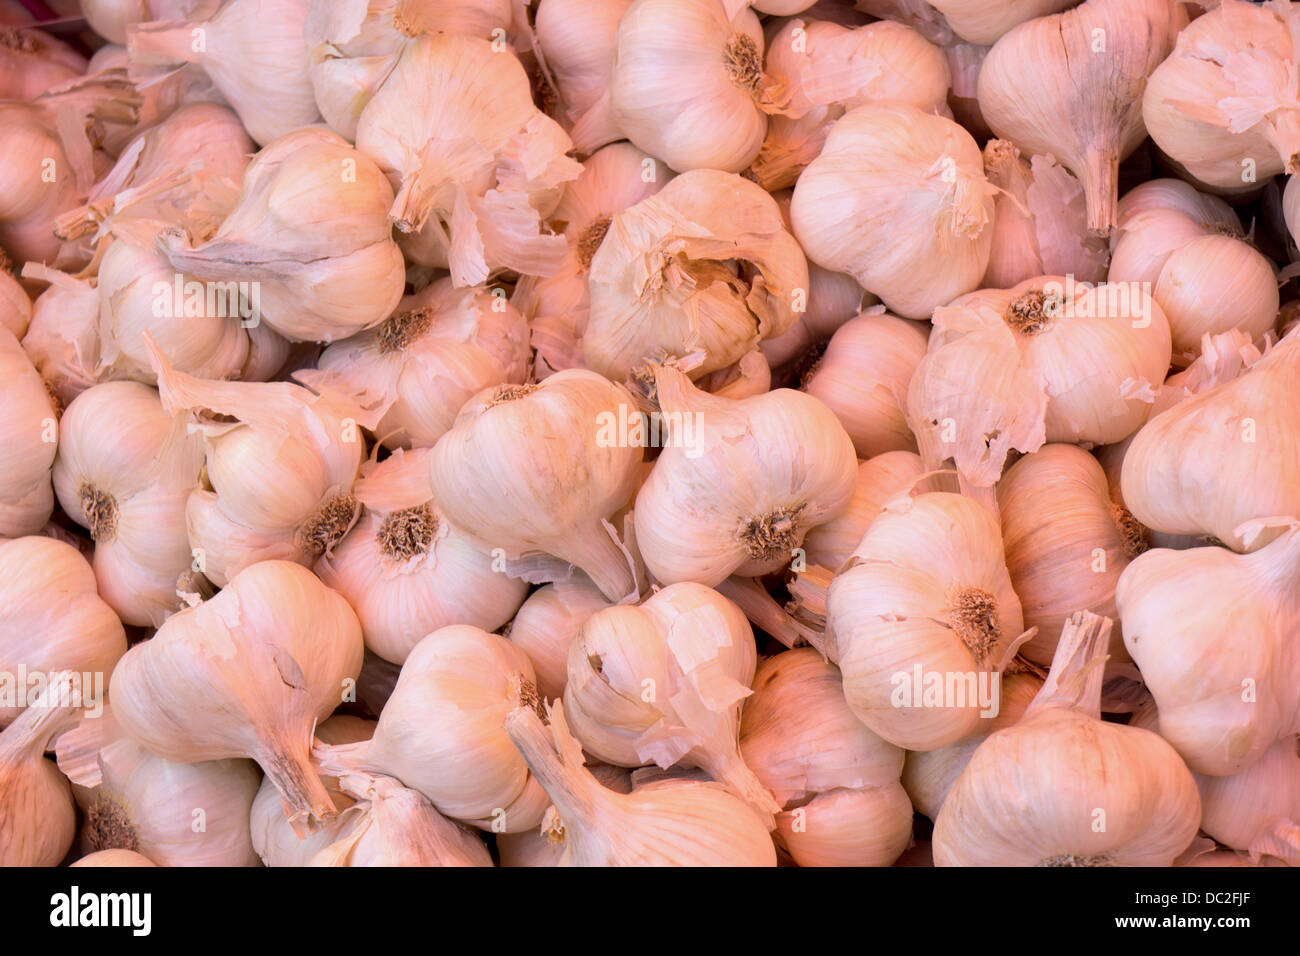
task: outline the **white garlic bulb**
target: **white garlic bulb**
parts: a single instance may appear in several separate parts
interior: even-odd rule
[[[411,651],[370,740],[345,745],[317,745],[316,752],[323,771],[341,776],[353,770],[389,775],[428,798],[441,814],[493,832],[516,832],[538,826],[547,805],[546,795],[502,729],[504,720],[523,694],[536,702],[532,668],[523,652],[503,638],[468,625],[454,625],[432,632]]]
[[[852,274],[867,291],[879,296],[889,310],[907,318],[926,318],[939,306],[977,287],[987,267],[993,234],[994,188],[985,180],[979,148],[969,134],[953,121],[903,104],[857,106],[835,124],[819,157],[799,177],[790,208],[795,234],[812,261],[832,271]]]
[[[1248,853],[1251,860],[1258,863],[1261,857],[1273,857],[1294,864],[1300,860],[1300,755],[1300,740],[1293,736],[1278,741],[1247,769],[1232,776],[1196,776],[1203,807],[1201,829],[1222,844]]]
[[[93,564],[100,593],[128,625],[156,626],[182,606],[177,594],[181,576],[191,572],[192,559],[185,518],[187,499],[197,484],[200,460],[172,431],[174,419],[163,410],[156,390],[134,382],[109,382],[84,391],[66,410],[61,422],[63,436],[52,475],[60,503],[67,516],[88,529],[96,543]]]
[[[526,706],[512,710],[506,719],[506,731],[559,812],[551,829],[564,843],[560,866],[775,866],[776,852],[762,817],[745,802],[717,784],[685,779],[670,779],[640,787],[625,795],[606,788],[585,768],[582,750],[565,725],[563,707],[558,703],[549,710],[550,732],[534,709]]]
[[[309,759],[312,728],[344,701],[359,672],[364,653],[360,625],[346,601],[299,565],[284,561],[263,561],[240,572],[211,600],[171,616],[151,639],[130,649],[114,670],[109,692],[117,722],[130,737],[159,756],[178,763],[248,757],[258,762],[281,794],[284,811],[296,832],[305,833],[338,813]]]
[[[1216,234],[1240,237],[1245,233],[1234,210],[1220,198],[1198,191],[1183,181],[1175,179],[1154,179],[1141,184],[1125,194],[1118,204],[1117,228],[1110,237],[1112,255],[1108,275],[1109,281],[1137,281],[1155,284],[1168,257],[1174,250],[1194,238]]]
[[[529,589],[525,582],[506,576],[489,555],[445,519],[429,488],[429,450],[398,452],[378,465],[363,469],[364,477],[355,483],[352,493],[364,508],[356,525],[314,567],[323,582],[340,592],[357,612],[368,649],[399,665],[425,636],[449,624],[467,624],[490,631],[501,627],[515,614]]]
[[[1071,6],[1072,0],[984,0],[935,0],[931,4],[956,34],[971,43],[990,45],[1020,23],[1060,11]]]
[[[54,270],[36,269],[29,263],[24,269],[24,275],[49,281],[50,285],[36,297],[32,305],[31,320],[22,340],[23,349],[56,399],[65,406],[82,391],[101,380],[99,319],[100,299],[95,280],[83,280]]]
[[[18,684],[16,676],[25,671],[31,678],[40,673],[48,680],[57,671],[70,670],[105,684],[127,647],[122,623],[97,593],[95,577],[89,563],[75,547],[50,537],[35,536],[0,541],[0,608],[0,672],[9,676],[7,692],[0,697],[0,726],[10,722],[27,706],[26,688]]]
[[[655,360],[699,351],[703,358],[691,371],[697,377],[733,364],[765,338],[786,332],[807,300],[808,274],[803,252],[787,230],[776,202],[761,187],[737,175],[699,169],[676,177],[657,193],[614,216],[590,265],[590,310],[582,345],[587,366],[617,381]]]
[[[402,298],[395,313],[379,326],[329,346],[321,355],[316,369],[299,371],[293,377],[319,392],[331,391],[347,399],[355,409],[355,419],[391,446],[431,447],[452,425],[459,410],[470,397],[485,388],[506,383],[521,384],[526,380],[529,362],[528,327],[522,314],[500,293],[481,288],[457,288],[446,278],[435,281],[417,294]]]
[[[617,47],[617,27],[633,0],[549,0],[538,6],[535,16],[536,39],[554,84],[557,102],[553,113],[573,138],[575,149],[588,154],[623,137],[612,114],[610,91]]]
[[[221,588],[239,571],[260,560],[287,559],[308,565],[327,552],[355,522],[358,504],[350,489],[358,473],[365,446],[357,426],[337,403],[289,383],[240,383],[203,381],[171,370],[160,356],[155,357],[163,406],[172,415],[186,417],[204,452],[206,483],[191,493],[186,508],[187,526],[196,568]]]
[[[898,318],[878,307],[864,312],[836,330],[819,362],[806,374],[801,389],[830,407],[850,435],[858,456],[865,459],[891,451],[915,451],[916,443],[905,417],[908,387],[915,369],[925,355],[929,329],[923,325]]]
[[[376,160],[398,190],[389,215],[403,233],[416,233],[429,250],[412,256],[425,265],[449,268],[456,286],[478,285],[501,268],[546,276],[559,268],[566,246],[562,238],[544,233],[540,225],[557,204],[563,184],[576,178],[582,167],[564,154],[573,146],[561,127],[534,106],[528,75],[518,60],[486,39],[441,33],[420,36],[407,44],[392,71],[360,115],[356,136],[357,149]]]
[[[1063,630],[1048,680],[1020,721],[985,738],[945,797],[933,834],[934,859],[937,866],[1168,866],[1193,841],[1201,818],[1201,804],[1192,775],[1171,747],[1154,732],[1100,720],[1102,669],[1098,664],[1108,644],[1110,619],[1080,611]]]
[[[264,145],[298,128],[315,124],[320,118],[309,78],[304,50],[304,23],[311,5],[309,0],[228,0],[212,11],[196,10],[195,14],[209,19],[180,19],[141,23],[127,28],[125,37],[134,74],[166,73],[185,63],[199,64],[237,113],[253,140]]]
[[[89,853],[68,865],[72,867],[109,867],[113,868],[130,867],[153,867],[157,865],[137,852],[121,849],[115,849]]]
[[[768,121],[760,105],[763,77],[763,35],[759,20],[747,6],[715,0],[634,0],[619,22],[615,60],[609,90],[613,120],[617,128],[640,149],[663,160],[676,171],[707,169],[738,173],[752,162],[761,146]]]
[[[827,602],[827,628],[834,639],[847,702],[859,719],[885,740],[909,750],[933,750],[965,739],[996,713],[1001,674],[1007,668],[1023,630],[1022,608],[1006,569],[1000,531],[994,518],[974,500],[949,493],[931,493],[898,500],[870,524],[850,561],[831,582]]]
[[[15,338],[21,341],[27,330],[32,317],[32,302],[26,291],[16,279],[12,261],[0,249],[0,325],[12,333]]]
[[[392,237],[386,211],[392,200],[392,190],[375,162],[331,131],[304,127],[268,143],[247,167],[238,203],[210,240],[192,242],[177,229],[165,235],[160,243],[174,267],[213,283],[233,284],[246,297],[257,296],[256,317],[287,338],[306,341],[334,341],[379,323],[392,312],[402,295],[405,275],[402,255]]]
[[[133,850],[159,866],[249,866],[258,864],[249,833],[249,812],[261,778],[257,766],[249,760],[233,759],[186,763],[171,762],[151,752],[127,736],[115,721],[112,708],[106,704],[102,715],[84,717],[79,725],[61,736],[57,744],[59,767],[73,783],[73,791],[85,815],[80,841],[86,852]]]
[[[435,446],[429,459],[434,497],[452,524],[468,533],[489,552],[499,549],[511,560],[550,555],[586,572],[610,601],[617,601],[637,589],[631,558],[607,519],[629,502],[640,480],[642,448],[616,433],[619,416],[637,414],[630,392],[591,371],[572,369],[548,377],[538,385],[502,386],[479,394],[462,409],[457,424]]]
[[[787,565],[808,530],[842,513],[853,496],[857,461],[850,438],[831,411],[813,397],[786,388],[736,401],[700,393],[678,370],[660,367],[656,373],[658,399],[667,433],[664,449],[637,497],[634,512],[637,544],[650,572],[661,582],[695,581],[712,587],[734,574],[751,578]]]
[[[505,636],[524,651],[534,668],[538,693],[546,699],[554,700],[562,697],[567,680],[569,648],[584,622],[594,613],[607,607],[611,604],[585,575],[576,575],[570,579],[545,585],[529,595],[515,615]]]
[[[58,421],[50,396],[40,376],[17,339],[7,328],[0,328],[0,380],[6,383],[4,408],[0,412],[0,537],[18,537],[37,532],[49,519],[54,507],[50,472],[58,442]]]

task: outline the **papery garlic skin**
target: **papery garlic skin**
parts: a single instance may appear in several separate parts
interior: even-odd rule
[[[334,341],[377,324],[392,313],[403,292],[405,271],[401,253],[393,239],[386,213],[393,191],[374,161],[331,131],[304,127],[268,143],[247,167],[238,203],[210,240],[194,242],[176,231],[166,234],[160,244],[173,266],[210,282],[247,284],[250,296],[257,289],[256,318],[293,341]]]
[[[1237,551],[1255,550],[1277,536],[1278,530],[1265,528],[1249,540],[1240,532],[1243,522],[1300,513],[1300,485],[1294,480],[1296,459],[1300,454],[1300,419],[1288,397],[1300,368],[1300,339],[1293,332],[1246,372],[1207,391],[1189,397],[1155,416],[1136,434],[1125,454],[1121,480],[1123,501],[1140,523],[1165,534],[1199,536],[1210,535]]]
[[[1001,684],[999,713],[991,719],[973,736],[946,747],[928,751],[907,752],[901,780],[913,807],[932,821],[936,820],[948,792],[967,765],[980,744],[991,734],[1018,722],[1043,684],[1042,679],[1029,672],[1004,674]]]
[[[120,620],[98,594],[92,567],[75,547],[49,537],[34,536],[0,541],[0,621],[0,673],[17,676],[24,669],[28,675],[44,674],[48,680],[57,671],[70,670],[106,683],[119,658],[126,652],[126,637]],[[14,686],[18,699],[0,704],[0,725],[8,724],[27,706],[26,687]]]
[[[711,589],[689,582],[668,586],[639,607],[619,606],[600,611],[586,620],[568,649],[568,681],[563,694],[575,735],[596,758],[619,766],[699,767],[764,814],[781,808],[744,763],[737,744],[741,700],[748,696],[757,658],[752,632],[741,609]]]
[[[832,336],[823,356],[807,375],[801,389],[820,400],[835,413],[853,441],[858,457],[866,459],[891,451],[915,451],[917,445],[905,418],[906,396],[911,377],[926,352],[929,328],[880,311],[865,312],[841,326]]]
[[[463,408],[457,423],[432,450],[430,469],[434,496],[450,520],[490,551],[500,547],[508,559],[550,554],[586,572],[610,601],[618,601],[637,587],[629,560],[607,519],[630,500],[640,479],[642,448],[607,432],[602,423],[618,419],[620,405],[635,411],[629,392],[591,371],[572,369],[550,376],[536,386],[502,386],[479,395]]]
[[[786,388],[734,402],[697,391],[683,374],[668,367],[656,371],[658,399],[668,430],[666,446],[637,496],[634,512],[637,542],[648,569],[662,583],[692,581],[713,587],[733,574],[751,578],[777,569],[790,561],[808,530],[842,513],[853,495],[857,461],[850,438],[832,412],[813,397]]]
[[[1247,769],[1232,776],[1196,776],[1203,807],[1201,829],[1219,842],[1238,850],[1248,852],[1252,862],[1259,863],[1261,857],[1274,857],[1294,864],[1300,860],[1300,832],[1296,829],[1300,816],[1300,742],[1293,736],[1278,741]]]
[[[391,776],[425,795],[442,814],[492,832],[516,832],[538,826],[547,805],[546,795],[502,729],[503,720],[516,703],[520,687],[534,688],[533,672],[525,654],[505,639],[468,625],[454,625],[435,631],[418,644],[408,656],[371,740],[359,744],[316,748],[325,771],[342,774],[354,769]]]
[[[498,629],[514,615],[528,591],[527,583],[508,577],[494,566],[493,558],[446,520],[428,488],[428,449],[396,454],[368,471],[353,487],[353,493],[365,508],[355,526],[314,567],[323,582],[341,593],[357,612],[368,649],[399,665],[425,636],[450,624],[469,624],[489,631]]]
[[[947,794],[936,821],[933,843],[936,866],[1168,866],[1193,841],[1201,816],[1201,803],[1191,773],[1168,744],[1153,732],[1100,720],[1101,659],[1109,638],[1110,620],[1080,611],[1063,632],[1048,681],[1019,723],[985,738]]]
[[[1056,276],[1031,279],[1009,290],[983,290],[964,296],[934,313],[928,353],[913,375],[908,396],[908,420],[929,468],[951,457],[961,475],[978,487],[995,484],[1011,449],[1032,453],[1046,442],[1107,444],[1132,434],[1147,420],[1155,387],[1163,381],[1172,355],[1169,325],[1159,305],[1136,283],[1094,285]]]
[[[1232,189],[1285,172],[1296,172],[1300,142],[1300,111],[1289,92],[1287,75],[1295,71],[1300,54],[1293,38],[1297,13],[1290,3],[1263,5],[1225,0],[1181,32],[1174,50],[1150,77],[1143,98],[1143,114],[1153,141],[1197,179],[1213,187]]]
[[[103,715],[88,717],[58,740],[59,767],[73,783],[74,794],[85,815],[80,838],[86,852],[134,851],[159,866],[249,866],[258,864],[249,836],[249,812],[262,777],[256,765],[247,759],[178,763],[163,759],[128,737],[116,722],[107,704]],[[197,820],[202,820],[202,830],[194,829]]]
[[[419,251],[408,246],[408,254],[421,264],[449,268],[456,286],[478,285],[499,269],[545,275],[558,269],[566,247],[562,238],[544,233],[540,225],[558,202],[563,184],[576,178],[582,167],[565,154],[573,145],[560,126],[535,108],[527,73],[512,54],[501,55],[487,39],[440,33],[420,36],[406,46],[392,72],[362,112],[356,132],[357,149],[374,158],[398,190],[388,214],[399,230],[418,239]]]
[[[529,372],[528,326],[520,312],[499,293],[483,288],[457,288],[446,278],[435,281],[415,295],[403,297],[395,313],[375,328],[329,346],[318,359],[316,370],[301,370],[293,377],[319,392],[334,391],[354,404],[356,420],[392,447],[430,447],[453,426],[458,411],[471,396],[485,388],[502,384],[523,384]]]
[[[562,706],[558,703],[549,711],[550,733],[535,710],[524,706],[510,712],[505,729],[552,800],[560,818],[555,823],[565,843],[559,866],[775,866],[776,853],[763,818],[742,800],[716,784],[672,779],[634,789],[631,794],[620,794],[606,788],[584,767],[582,749],[568,731]]]
[[[639,148],[664,160],[674,170],[714,169],[737,174],[751,163],[761,146],[768,120],[759,105],[762,82],[763,33],[757,17],[746,5],[734,11],[721,0],[635,0],[620,19],[610,93],[613,120],[618,129]]]
[[[505,636],[525,652],[534,668],[538,692],[546,699],[554,700],[562,697],[567,680],[569,648],[584,622],[595,613],[611,604],[585,575],[576,575],[571,579],[548,584],[529,595],[515,615]]]
[[[1089,0],[1072,10],[1023,22],[999,39],[986,57],[979,78],[979,103],[982,114],[995,133],[1029,154],[1051,154],[1080,178],[1086,194],[1088,229],[1105,236],[1115,224],[1119,165],[1145,138],[1141,95],[1147,79],[1170,51],[1188,16],[1174,0]]]
[[[361,668],[363,646],[360,624],[347,602],[300,565],[284,561],[263,561],[244,570],[211,600],[170,617],[151,640],[135,646],[116,667],[109,688],[116,718],[128,735],[160,756],[181,763],[242,757],[255,759],[280,790],[288,820],[303,834],[338,813],[308,760],[311,728],[341,704]]]
[[[6,399],[0,415],[0,536],[13,538],[35,533],[48,521],[53,509],[53,493],[50,481],[50,471],[57,447],[58,423],[55,410],[41,378],[16,338],[7,328],[0,328],[0,381],[5,381]]]
[[[1238,773],[1254,764],[1277,741],[1300,732],[1300,695],[1295,691],[1300,674],[1300,657],[1288,635],[1295,615],[1293,589],[1300,533],[1294,526],[1259,550],[1243,556],[1218,547],[1150,551],[1133,562],[1120,578],[1115,597],[1124,627],[1125,644],[1159,707],[1159,733],[1179,751],[1189,767],[1199,773],[1220,776]]]
[[[311,0],[227,0],[205,20],[167,20],[138,24],[127,29],[126,40],[134,74],[147,75],[150,69],[169,70],[184,62],[199,64],[239,115],[253,140],[263,145],[298,128],[318,123],[320,117],[308,76],[303,30]]]
[[[795,234],[811,260],[832,271],[848,273],[892,311],[905,318],[927,319],[935,308],[977,287],[988,265],[994,211],[993,190],[985,178],[978,146],[966,131],[952,121],[905,105],[873,105],[854,108],[835,124],[819,157],[799,176],[790,208]]]
[[[614,216],[590,266],[590,311],[582,343],[587,366],[618,382],[657,358],[701,352],[704,359],[691,370],[696,378],[734,363],[766,338],[781,334],[794,323],[799,306],[806,303],[809,284],[807,264],[799,245],[786,229],[777,204],[761,187],[739,176],[713,170],[695,170],[676,177],[655,194]]]
[[[1021,606],[1005,567],[1000,530],[992,516],[973,500],[948,493],[930,493],[900,501],[871,523],[849,562],[831,582],[827,602],[827,628],[834,636],[847,702],[859,719],[883,739],[908,750],[932,750],[955,743],[976,732],[996,711],[992,685],[1009,662],[1011,645],[1024,631]],[[960,683],[950,696],[916,699],[930,675],[938,675],[944,686]]]
[[[54,468],[54,486],[65,514],[89,530],[96,543],[93,561],[99,592],[128,625],[159,626],[167,615],[183,607],[176,593],[181,576],[191,571],[192,557],[185,519],[187,499],[198,483],[199,458],[171,435],[174,420],[164,410],[155,390],[135,382],[111,382],[88,389],[68,406],[61,421],[63,436]]]

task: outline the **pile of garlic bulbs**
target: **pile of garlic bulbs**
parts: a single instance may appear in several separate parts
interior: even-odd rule
[[[0,784],[0,864],[58,866],[1112,866],[1300,865],[1300,293],[1300,2],[1220,0],[81,0],[89,30],[66,43],[32,26],[0,28]]]

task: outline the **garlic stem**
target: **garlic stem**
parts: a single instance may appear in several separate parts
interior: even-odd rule
[[[566,748],[563,741],[568,729],[563,722],[562,705],[558,702],[550,709],[551,727],[549,733],[535,707],[526,703],[507,714],[504,727],[506,732],[553,803],[562,820],[584,828],[595,826],[596,808],[592,790],[601,786],[581,764],[581,751],[578,747]],[[579,761],[576,765],[572,762],[575,752]]]
[[[772,815],[780,813],[782,808],[771,792],[747,766],[735,745],[729,741],[720,746],[701,750],[698,760],[701,767],[711,778],[725,786],[757,811]],[[770,829],[775,827],[775,820],[764,817]],[[729,745],[734,749],[725,749]]]
[[[617,602],[638,590],[628,554],[614,538],[611,526],[606,521],[566,544],[565,561],[587,573],[597,587],[609,600]]]
[[[1119,152],[1114,148],[1095,145],[1086,151],[1083,161],[1082,179],[1086,186],[1087,223],[1090,232],[1099,236],[1108,236],[1117,222]]]
[[[264,741],[260,750],[253,756],[280,793],[287,818],[295,833],[302,839],[319,828],[322,824],[338,815],[338,810],[322,780],[311,764],[309,747],[306,742],[295,744],[285,741]]]
[[[1104,681],[1104,666],[1109,657],[1107,651],[1114,620],[1086,611],[1077,611],[1065,624],[1045,683],[1026,710],[1026,716],[1048,707],[1065,707],[1101,720],[1101,694]],[[1049,865],[1086,865],[1082,864],[1044,864]]]
[[[756,579],[732,576],[719,584],[715,590],[738,605],[752,623],[789,648],[794,648],[802,642],[819,648],[824,638],[823,634],[795,620],[785,611]]]

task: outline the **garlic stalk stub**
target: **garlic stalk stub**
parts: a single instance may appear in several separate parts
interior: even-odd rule
[[[304,834],[338,813],[308,759],[312,728],[343,701],[360,670],[363,653],[361,630],[355,614],[343,599],[300,565],[282,561],[263,561],[244,570],[211,600],[170,617],[151,640],[135,646],[115,668],[109,690],[116,718],[130,737],[160,756],[179,763],[247,757],[255,759],[279,789],[286,815],[297,831]]]
[[[513,709],[506,719],[506,731],[553,802],[559,816],[553,831],[565,843],[559,866],[775,866],[776,852],[762,818],[741,799],[717,785],[690,780],[670,780],[622,794],[606,789],[585,767],[581,746],[568,732],[561,704],[549,708],[550,732],[534,709],[526,706]]]
[[[500,548],[509,560],[549,554],[586,572],[610,601],[617,601],[636,589],[630,558],[607,520],[630,500],[640,478],[641,447],[606,435],[601,423],[611,417],[617,422],[620,407],[634,408],[630,393],[593,372],[573,369],[550,376],[538,385],[500,386],[476,396],[461,411],[457,425],[438,442],[429,459],[434,498],[450,520],[490,551]]]
[[[991,735],[981,744],[943,802],[934,831],[934,857],[937,866],[1169,866],[1195,837],[1202,808],[1192,774],[1164,740],[1149,731],[1100,720],[1101,664],[1109,638],[1110,619],[1080,611],[1064,628],[1047,682],[1019,723]]]
[[[774,813],[781,808],[742,760],[737,742],[741,703],[749,694],[756,664],[756,651],[750,626],[739,608],[713,590],[690,582],[668,586],[639,607],[619,606],[597,612],[585,621],[569,649],[568,678],[564,696],[574,733],[587,751],[605,762],[632,767],[653,762],[664,769],[675,766],[699,767],[762,813]]]
[[[637,497],[634,512],[637,542],[649,571],[664,584],[691,580],[712,587],[734,574],[749,578],[773,571],[790,562],[808,530],[842,513],[852,498],[856,476],[856,458],[851,439],[829,408],[805,393],[781,389],[735,402],[695,390],[683,373],[663,366],[656,371],[658,400],[668,432],[664,449]]]
[[[734,363],[765,339],[787,331],[806,304],[809,284],[806,260],[795,239],[787,232],[777,203],[757,185],[736,175],[710,170],[696,170],[676,177],[655,194],[614,216],[590,264],[590,310],[582,348],[588,366],[617,381],[659,357],[703,352],[703,360],[691,370],[696,378]]]
[[[979,78],[979,103],[982,114],[998,137],[1012,142],[1026,154],[1052,154],[1081,180],[1087,198],[1087,228],[1099,235],[1107,235],[1116,222],[1118,166],[1145,138],[1141,95],[1148,77],[1171,51],[1179,30],[1187,23],[1187,15],[1175,0],[1089,0],[1074,9],[1024,22],[998,39],[984,61]]]
[[[987,267],[993,234],[994,188],[985,179],[979,148],[967,132],[951,120],[903,104],[857,106],[835,124],[819,157],[806,168],[795,187],[790,211],[795,234],[810,258],[824,268],[853,275],[866,290],[878,296],[891,311],[906,318],[927,319],[935,308],[977,287]]]

